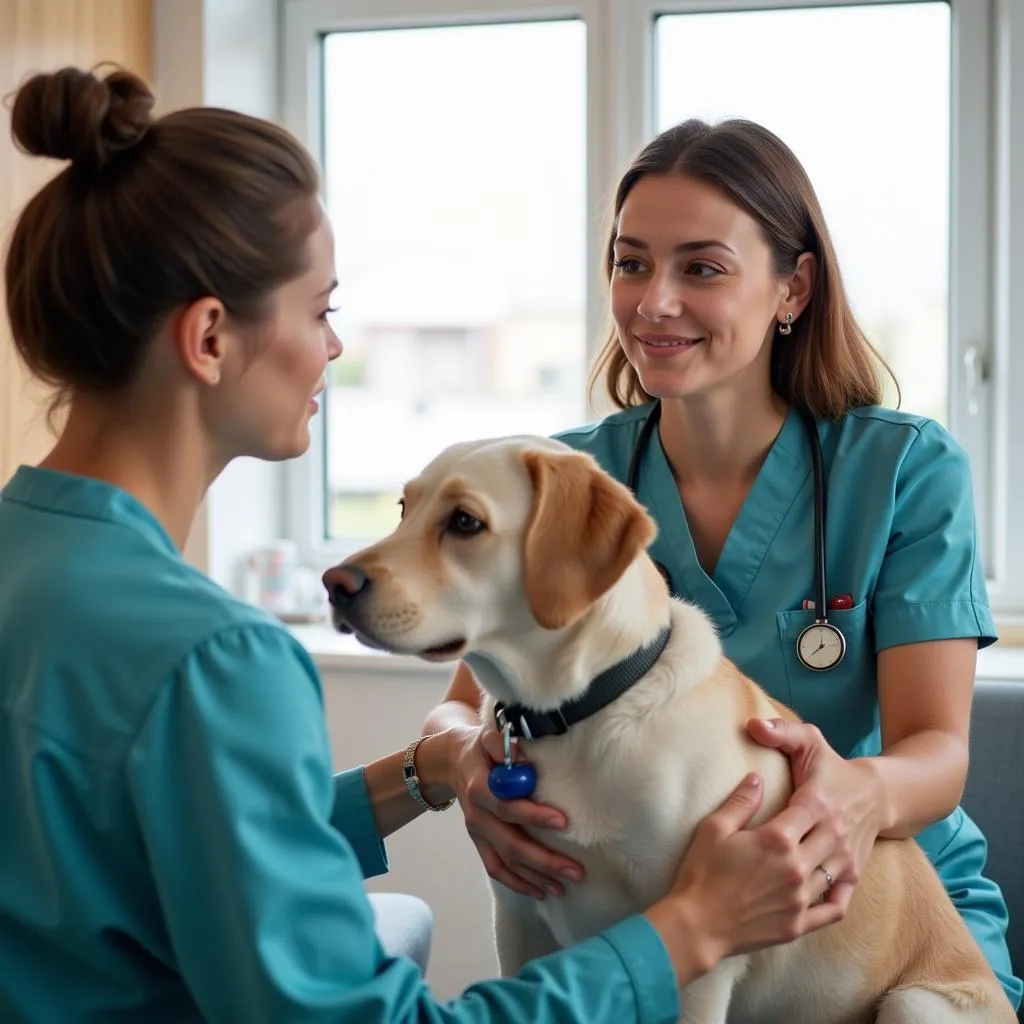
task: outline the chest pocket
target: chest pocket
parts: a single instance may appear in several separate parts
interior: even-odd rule
[[[834,749],[845,756],[878,726],[878,714],[876,657],[867,600],[849,609],[829,612],[829,621],[844,633],[847,650],[841,663],[828,670],[817,671],[806,668],[797,655],[797,640],[802,630],[814,621],[814,610],[783,611],[776,614],[781,657],[788,685],[788,704],[801,718],[818,726]]]

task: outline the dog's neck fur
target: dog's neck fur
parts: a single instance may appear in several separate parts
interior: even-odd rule
[[[631,564],[614,586],[574,623],[562,630],[532,633],[528,638],[516,637],[489,639],[464,657],[482,687],[498,700],[523,705],[533,710],[547,711],[583,694],[596,676],[654,639],[670,619],[670,599],[652,561],[644,553]],[[651,585],[652,573],[658,585]]]

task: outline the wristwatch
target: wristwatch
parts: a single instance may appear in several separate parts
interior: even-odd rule
[[[429,811],[440,812],[448,809],[456,802],[457,798],[453,797],[441,805],[434,805],[427,801],[420,790],[420,781],[415,768],[415,754],[418,747],[427,737],[422,736],[409,744],[405,752],[403,764],[403,777],[408,793],[416,802]]]

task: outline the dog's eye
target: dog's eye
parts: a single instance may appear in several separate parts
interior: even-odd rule
[[[486,529],[486,524],[478,518],[461,509],[456,509],[451,515],[448,525],[449,532],[463,536],[471,536],[479,533]]]

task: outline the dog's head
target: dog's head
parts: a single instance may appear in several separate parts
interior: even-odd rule
[[[565,630],[580,620],[614,586],[655,537],[655,523],[627,489],[603,471],[592,457],[544,437],[520,437],[460,444],[445,450],[404,488],[402,521],[390,536],[347,559],[323,575],[337,628],[354,633],[365,644],[440,662],[503,645],[528,644],[539,633]]]

